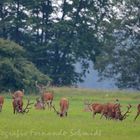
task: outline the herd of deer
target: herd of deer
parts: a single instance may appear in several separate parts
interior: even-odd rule
[[[49,109],[53,108],[55,112],[59,115],[61,116],[59,117],[67,116],[68,112],[69,104],[69,102],[67,98],[61,98],[60,101],[60,111],[57,111],[54,105],[52,105],[52,103],[54,96],[53,92],[44,90],[44,87],[42,85],[38,85],[36,81],[36,86],[39,90],[41,96],[38,98],[36,98],[36,103],[34,105],[35,109],[42,110],[40,109],[45,109],[47,104]],[[12,96],[13,102],[12,100],[13,112],[15,114],[19,113],[23,114],[28,113],[31,108],[31,105],[34,103],[31,103],[29,99],[27,99],[27,103],[25,107],[26,108],[23,108],[23,104],[24,90],[19,90],[12,93],[9,89],[10,95]],[[0,96],[0,112],[2,111],[2,107],[4,103],[4,96]]]
[[[93,117],[97,114],[101,114],[101,119],[103,116],[107,119],[111,119],[118,120],[122,121],[122,120],[126,119],[126,118],[130,112],[130,110],[132,106],[130,105],[127,106],[127,110],[126,112],[122,114],[121,107],[120,103],[116,99],[117,103],[108,103],[104,104],[98,103],[89,103],[89,101],[85,100],[84,103],[86,106],[86,111],[87,109],[92,112],[93,112]],[[36,87],[40,90],[41,94],[40,98],[37,98],[36,101],[35,105],[34,105],[35,109],[40,109],[38,110],[44,109],[46,108],[46,104],[50,110],[52,107],[54,110],[60,117],[67,116],[68,112],[69,104],[69,102],[67,98],[61,98],[60,101],[60,111],[57,111],[54,105],[52,105],[52,103],[54,96],[53,92],[48,91],[44,91],[42,92],[43,87],[40,84],[39,86],[36,82]],[[28,113],[31,108],[30,105],[32,105],[33,103],[32,104],[28,98],[27,103],[24,109],[23,106],[23,102],[24,90],[22,91],[18,90],[13,93],[12,94],[10,90],[10,94],[11,94],[13,101],[12,100],[13,109],[13,113],[20,113],[25,114],[23,113]],[[2,111],[2,107],[4,103],[4,97],[2,96],[0,96],[0,112]],[[134,122],[140,114],[140,103],[137,107],[137,113],[134,119]]]

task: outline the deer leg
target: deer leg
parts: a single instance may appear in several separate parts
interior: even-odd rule
[[[66,111],[65,115],[67,118],[68,113]]]
[[[50,111],[52,106],[52,101],[50,101]]]
[[[137,114],[135,118],[134,117],[134,122],[140,114],[138,111]]]
[[[104,115],[104,113],[102,113],[100,118],[101,120]]]
[[[93,118],[95,118],[96,112],[93,112]]]

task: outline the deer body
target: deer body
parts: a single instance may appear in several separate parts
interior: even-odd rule
[[[94,103],[90,105],[89,104],[89,108],[93,113],[93,118],[97,113],[100,114],[101,114],[103,110],[104,106],[103,104],[98,103]]]
[[[69,102],[68,99],[64,98],[63,97],[60,101],[60,115],[61,117],[66,116],[67,116],[69,106]]]
[[[4,102],[4,97],[2,96],[0,96],[0,111],[1,113]]]
[[[51,109],[53,98],[53,93],[49,92],[46,92],[42,94],[41,98],[43,103],[45,103],[46,102],[48,106],[49,109]]]
[[[19,113],[23,111],[23,102],[21,97],[17,97],[13,98],[13,103],[12,101],[13,107],[13,113],[16,114],[14,113]]]

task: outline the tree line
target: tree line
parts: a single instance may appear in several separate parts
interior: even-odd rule
[[[7,88],[32,88],[35,81],[39,81],[41,83],[45,83],[51,80],[51,84],[57,86],[68,86],[77,84],[78,82],[82,82],[86,72],[88,72],[89,62],[91,60],[94,64],[94,68],[99,71],[101,78],[112,77],[116,80],[117,87],[124,88],[128,87],[133,88],[139,88],[139,74],[135,71],[139,68],[139,63],[137,63],[138,58],[133,58],[133,51],[139,52],[139,31],[137,27],[139,26],[139,10],[140,2],[137,0],[132,1],[130,0],[68,0],[32,0],[28,1],[24,0],[0,0],[0,38],[2,38],[0,41],[0,89],[3,90]],[[81,72],[76,71],[75,66],[77,63],[81,63]],[[131,65],[131,59],[135,59],[136,63]]]

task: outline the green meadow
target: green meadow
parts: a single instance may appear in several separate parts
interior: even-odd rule
[[[53,88],[54,94],[54,100],[53,104],[54,104],[57,110],[59,110],[59,101],[61,97],[65,97],[69,99],[70,104],[67,118],[61,118],[52,110],[45,109],[47,110],[35,110],[33,104],[31,109],[28,114],[18,114],[14,115],[12,107],[12,101],[11,97],[7,94],[2,93],[5,97],[5,101],[2,112],[0,114],[0,140],[59,140],[116,140],[140,140],[140,118],[139,116],[135,123],[133,120],[136,114],[137,110],[137,104],[140,103],[140,92],[119,91],[95,90],[72,88]],[[105,118],[100,119],[100,115],[96,115],[94,119],[91,112],[84,112],[84,100],[87,99],[94,102],[106,103],[109,102],[114,102],[118,98],[122,106],[122,112],[125,112],[127,108],[125,107],[129,104],[133,105],[132,106],[131,112],[127,119],[123,121],[106,120]],[[30,96],[25,95],[24,100],[24,105],[26,105],[26,98],[30,98],[35,104],[35,100],[39,95],[30,94]]]

